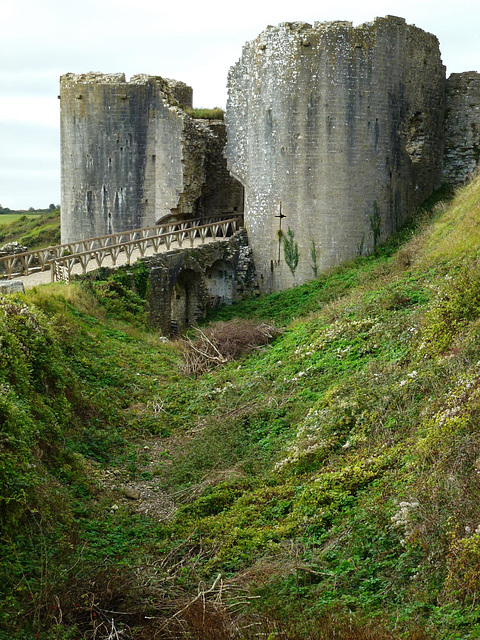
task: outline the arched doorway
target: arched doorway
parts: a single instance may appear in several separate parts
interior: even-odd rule
[[[171,300],[171,324],[173,333],[179,333],[189,326],[193,325],[204,315],[204,311],[202,301],[202,284],[200,276],[194,271],[190,269],[186,269],[180,272],[177,278],[172,291]]]
[[[229,262],[222,260],[216,260],[206,271],[206,277],[205,281],[208,297],[208,307],[215,308],[225,304],[231,304],[234,296],[234,270],[232,266]]]

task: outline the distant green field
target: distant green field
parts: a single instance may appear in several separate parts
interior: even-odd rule
[[[18,219],[23,216],[24,216],[29,219],[34,219],[40,217],[40,214],[29,214],[17,213],[14,213],[10,214],[4,214],[0,215],[0,225],[8,224]]]
[[[16,241],[31,250],[53,245],[60,243],[60,212],[58,208],[53,210],[26,213],[22,212],[9,212],[4,214],[0,214],[0,247],[9,242]]]

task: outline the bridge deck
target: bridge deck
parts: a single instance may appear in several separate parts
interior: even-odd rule
[[[140,258],[177,248],[193,247],[223,239],[231,235],[241,227],[241,216],[228,218],[210,218],[208,224],[199,224],[205,219],[196,219],[102,236],[56,246],[40,250],[0,257],[0,266],[4,269],[6,279],[14,278],[21,280],[26,288],[56,280],[69,280],[71,276],[87,273],[102,266],[109,267],[125,264],[131,264]]]

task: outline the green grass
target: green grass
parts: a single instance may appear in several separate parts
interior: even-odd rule
[[[162,342],[144,326],[144,299],[148,284],[143,272],[90,279],[85,284],[47,285],[0,301],[0,375],[2,571],[0,621],[8,638],[55,638],[108,637],[112,615],[118,628],[133,628],[133,637],[232,638],[233,629],[245,629],[235,636],[245,640],[262,635],[290,640],[362,639],[471,640],[480,637],[480,478],[480,311],[476,221],[480,181],[474,181],[455,196],[450,205],[439,205],[368,258],[359,259],[298,288],[246,301],[222,310],[211,319],[256,318],[283,328],[275,341],[194,378],[181,374],[179,344]],[[168,494],[178,507],[175,516],[163,521],[137,509],[138,503],[112,511],[119,494],[99,487],[104,470],[119,472],[118,484],[139,480]],[[146,472],[141,463],[150,454],[144,442],[161,447],[155,467]]]
[[[435,262],[468,256],[477,253],[480,241],[480,207],[478,199],[478,185],[476,179],[458,190],[450,206],[440,206],[440,215],[437,220],[427,231],[423,251],[426,259]]]
[[[11,214],[6,214],[0,215],[0,225],[7,225],[18,220],[19,218],[24,217],[28,220],[33,220],[39,218],[41,214],[29,214],[13,213]]]
[[[186,113],[193,118],[198,119],[204,119],[223,120],[225,113],[223,109],[216,107],[212,109],[202,108],[186,108]]]
[[[31,250],[49,246],[55,245],[60,243],[60,211],[58,209],[42,214],[6,214],[0,215],[0,246],[15,241]]]

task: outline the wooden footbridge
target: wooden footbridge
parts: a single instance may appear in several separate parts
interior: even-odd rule
[[[74,273],[83,273],[104,266],[114,266],[118,263],[129,264],[150,253],[157,253],[179,248],[192,247],[229,237],[235,233],[242,225],[242,217],[235,214],[230,217],[223,216],[185,220],[91,238],[31,251],[0,257],[0,276],[9,279],[27,276],[50,270],[52,282],[62,280],[68,282]]]

